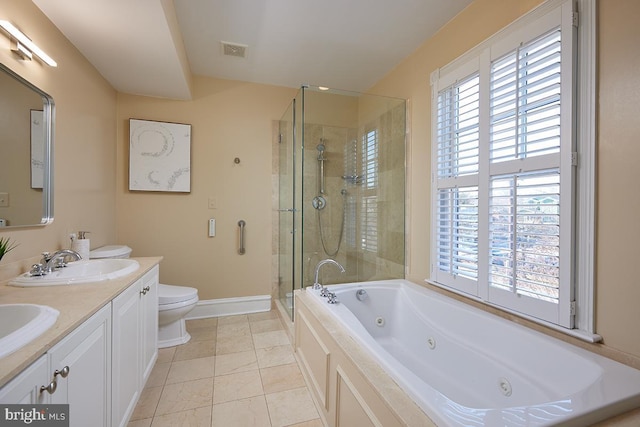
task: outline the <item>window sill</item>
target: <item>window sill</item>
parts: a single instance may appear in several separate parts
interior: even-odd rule
[[[451,293],[462,298],[454,298],[463,302],[473,302],[476,307],[483,310],[518,323],[518,319],[525,319],[526,321],[534,323],[575,338],[588,343],[598,343],[602,341],[602,336],[579,329],[570,329],[521,313],[509,309],[504,307],[493,304],[475,296],[468,294],[427,279],[423,279],[425,283],[448,293]],[[505,312],[507,316],[500,314]]]

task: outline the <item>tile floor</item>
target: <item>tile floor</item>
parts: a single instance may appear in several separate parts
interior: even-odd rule
[[[323,427],[322,423],[295,359],[289,339],[275,311],[262,313],[187,321],[187,329],[193,338],[186,344],[176,347],[159,350],[158,360],[144,389],[128,427],[162,427],[166,426],[223,427],[279,427],[284,426],[307,427]]]

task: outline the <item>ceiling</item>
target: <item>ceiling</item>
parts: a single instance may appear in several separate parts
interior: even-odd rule
[[[32,0],[113,86],[119,92],[177,99],[191,99],[190,84],[191,74],[290,87],[310,84],[361,92],[370,88],[473,0],[90,0]],[[224,55],[221,41],[246,46],[244,58]]]

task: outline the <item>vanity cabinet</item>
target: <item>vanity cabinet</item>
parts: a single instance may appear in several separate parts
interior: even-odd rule
[[[61,339],[29,366],[0,388],[0,403],[27,404],[69,404],[69,421],[71,427],[93,427],[126,426],[157,358],[158,287],[159,267],[155,262],[151,269],[130,285],[124,285],[107,300],[93,300],[92,304],[101,304],[102,308]],[[80,322],[82,313],[74,312],[75,322]],[[74,310],[78,310],[77,304],[72,304]]]
[[[157,358],[157,342],[158,290],[159,270],[156,266],[112,301],[113,332],[112,337],[112,426],[125,426],[130,418],[134,410],[145,383]]]
[[[110,306],[107,305],[92,316],[6,385],[0,391],[0,402],[9,403],[36,404],[36,403],[69,404],[69,419],[71,427],[102,426],[107,427],[110,423],[111,346],[111,319]]]
[[[45,354],[0,389],[0,403],[33,404],[49,403],[49,394],[40,392],[40,387],[48,385],[50,381],[48,358],[47,354]]]
[[[68,403],[70,427],[100,426],[109,427],[111,390],[111,316],[109,304],[100,310],[57,344],[48,352],[50,373],[57,384],[57,390],[50,395],[51,403],[55,404]]]

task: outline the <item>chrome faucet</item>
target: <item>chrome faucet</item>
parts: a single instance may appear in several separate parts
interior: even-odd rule
[[[316,290],[320,289],[323,297],[327,289],[319,283],[319,271],[322,266],[329,263],[336,265],[340,270],[343,274],[345,271],[344,267],[336,261],[332,259],[324,259],[319,262],[316,266],[314,280],[313,289]]]
[[[81,255],[77,252],[70,249],[64,249],[56,251],[51,257],[48,253],[43,253],[43,261],[42,259],[43,268],[46,273],[50,273],[55,268],[67,266],[66,265],[63,260],[67,257],[72,257],[76,261],[82,259]]]

